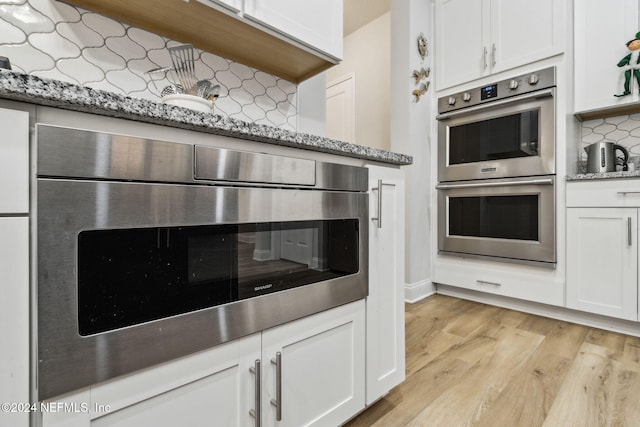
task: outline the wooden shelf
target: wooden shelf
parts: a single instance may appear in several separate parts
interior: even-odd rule
[[[585,121],[604,118],[640,113],[640,102],[628,103],[630,104],[618,105],[597,109],[578,112],[574,113],[575,117],[580,121]]]
[[[300,45],[292,44],[234,17],[195,1],[186,2],[178,0],[66,0],[67,2],[183,43],[190,43],[203,50],[297,83],[324,71],[338,62],[330,58],[322,56],[318,53],[312,53],[312,49]]]

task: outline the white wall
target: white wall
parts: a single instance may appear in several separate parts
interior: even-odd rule
[[[350,73],[355,74],[355,139],[352,143],[385,150],[390,150],[390,45],[390,27],[391,17],[389,12],[378,18],[347,36],[344,40],[344,58],[342,63],[329,69],[326,73],[326,79],[328,83],[337,80]]]
[[[415,80],[410,77],[413,70],[431,66],[432,57],[430,52],[422,64],[417,48],[417,39],[421,32],[427,38],[429,51],[433,50],[431,24],[432,8],[430,0],[392,0],[391,5],[391,146],[391,150],[413,156],[413,164],[402,168],[405,172],[406,184],[405,252],[406,256],[405,275],[406,294],[409,300],[433,292],[431,281],[432,266],[430,241],[431,195],[433,184],[431,180],[431,145],[430,135],[434,123],[432,103],[433,89],[429,89],[419,102],[415,101],[412,91],[417,88]]]

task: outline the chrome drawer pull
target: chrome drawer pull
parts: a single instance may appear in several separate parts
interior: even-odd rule
[[[476,281],[478,285],[487,285],[491,286],[500,287],[502,286],[502,284],[495,282],[486,281],[480,280],[478,280]]]
[[[391,184],[383,183],[381,179],[378,179],[377,187],[370,189],[373,191],[378,191],[377,210],[377,217],[372,217],[371,220],[377,222],[377,227],[378,229],[382,228],[382,187],[386,185],[386,186],[390,186],[395,187],[395,184]]]
[[[258,358],[255,361],[255,366],[249,368],[249,371],[255,375],[255,379],[254,381],[255,387],[254,402],[255,408],[249,411],[250,415],[255,419],[255,427],[261,427],[261,362]]]
[[[276,399],[271,399],[270,403],[276,408],[276,420],[281,422],[282,418],[282,365],[281,352],[276,352],[276,359],[271,359],[271,364],[275,365],[276,371]]]

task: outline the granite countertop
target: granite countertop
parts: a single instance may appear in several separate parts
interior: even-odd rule
[[[605,172],[601,173],[587,173],[587,161],[578,161],[577,168],[578,173],[566,176],[566,181],[598,180],[607,179],[617,179],[640,178],[640,156],[634,156],[629,158],[628,162],[630,171]]]
[[[635,170],[633,171],[619,171],[615,172],[595,173],[580,173],[573,175],[566,175],[566,181],[596,180],[605,179],[619,179],[636,178],[640,178],[640,170]]]
[[[0,75],[0,98],[77,111],[88,112],[100,115],[127,119],[261,142],[370,160],[397,165],[410,165],[413,160],[411,156],[358,145],[303,133],[299,133],[277,128],[195,111],[139,98],[134,98],[54,80],[11,71],[1,70]]]

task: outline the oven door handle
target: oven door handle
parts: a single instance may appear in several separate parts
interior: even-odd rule
[[[509,104],[511,103],[520,102],[524,100],[542,98],[554,96],[555,89],[551,88],[540,91],[530,93],[519,96],[496,101],[490,103],[491,108]],[[445,120],[464,114],[488,108],[488,105],[484,104],[474,106],[451,112],[440,114],[436,116],[436,120]]]
[[[511,186],[534,185],[551,185],[555,182],[553,178],[545,178],[541,179],[519,180],[510,181],[496,182],[492,182],[453,184],[438,184],[435,188],[439,190],[464,189],[469,188],[481,188],[494,187]]]

